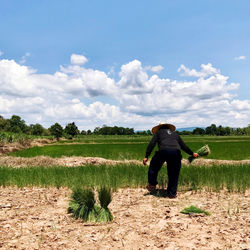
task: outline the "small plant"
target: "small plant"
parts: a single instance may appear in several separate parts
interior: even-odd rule
[[[209,147],[210,146],[206,145],[197,150],[198,155],[201,156],[207,156],[211,152]],[[195,158],[193,156],[189,156],[188,159],[190,164]]]
[[[202,213],[206,215],[210,215],[210,213],[206,211],[196,207],[192,205],[190,207],[184,208],[181,212],[181,213],[186,214]]]
[[[77,219],[80,218],[87,222],[106,222],[110,221],[114,218],[108,208],[108,206],[110,203],[112,198],[111,191],[109,188],[103,187],[98,191],[98,195],[101,207],[97,206],[96,203],[93,190],[89,189],[85,189],[77,188],[77,189],[73,191],[72,198],[69,205],[68,212],[73,214],[73,217]]]
[[[77,188],[73,193],[72,196],[72,200],[70,201],[70,205],[68,209],[68,210],[69,213],[73,213],[73,215],[76,219],[81,218],[85,221],[88,221],[89,219],[90,212],[94,209],[95,202],[94,193],[92,190],[84,189]]]
[[[101,222],[112,221],[113,217],[109,209],[108,210],[108,205],[109,205],[112,199],[111,189],[106,187],[101,187],[98,193],[98,196],[101,207],[100,212],[99,210],[98,221]]]

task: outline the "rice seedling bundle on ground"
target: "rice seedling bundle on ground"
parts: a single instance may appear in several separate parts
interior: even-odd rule
[[[197,213],[201,214],[202,213],[206,215],[210,215],[210,213],[197,207],[192,205],[192,206],[185,208],[181,211],[181,213],[186,214],[192,214]]]
[[[112,221],[113,217],[111,213],[108,208],[108,206],[110,203],[112,198],[111,191],[109,188],[103,187],[98,190],[98,194],[99,200],[101,207],[97,206],[93,190],[89,189],[85,189],[79,188],[73,191],[72,198],[69,205],[68,212],[73,214],[73,217],[77,219],[80,218],[87,222],[105,222]]]
[[[208,145],[206,145],[197,150],[198,155],[201,156],[208,156],[206,155],[210,154],[210,149]],[[191,157],[188,157],[189,162],[191,163],[195,158],[193,156],[189,156]]]
[[[72,199],[70,202],[69,209],[68,207],[68,212],[73,214],[73,217],[77,218],[75,219],[81,218],[85,221],[90,221],[92,217],[93,216],[91,216],[95,209],[94,204],[95,206],[95,202],[94,193],[92,190],[88,189],[81,189],[79,188],[75,190],[72,195]]]
[[[113,219],[113,217],[109,209],[108,210],[108,205],[110,204],[112,197],[110,188],[105,187],[101,187],[99,191],[98,196],[101,207],[100,212],[99,210],[98,221],[102,222],[101,221],[105,222],[106,221],[112,221]]]

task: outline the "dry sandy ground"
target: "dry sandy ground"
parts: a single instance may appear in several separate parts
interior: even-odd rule
[[[72,218],[67,212],[68,203],[71,193],[70,189],[42,188],[28,188],[20,189],[8,187],[0,189],[0,248],[7,249],[128,249],[250,249],[249,231],[250,225],[249,215],[250,199],[249,190],[244,194],[234,194],[225,192],[217,193],[208,193],[204,191],[194,193],[181,191],[176,199],[170,199],[151,195],[144,189],[121,189],[113,194],[113,199],[109,207],[114,216],[114,221],[107,224],[90,224]],[[179,213],[182,209],[190,205],[194,205],[210,212],[211,216],[201,215],[186,215]]]

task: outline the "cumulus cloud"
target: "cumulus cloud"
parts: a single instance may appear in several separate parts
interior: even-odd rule
[[[197,80],[189,81],[180,81],[162,78],[155,74],[150,77],[139,60],[134,60],[121,66],[118,80],[113,79],[108,73],[95,69],[87,68],[79,64],[72,64],[66,67],[61,66],[59,71],[52,74],[38,74],[36,70],[20,64],[13,60],[1,59],[0,64],[0,114],[5,117],[9,117],[14,114],[19,115],[29,123],[39,122],[47,127],[58,121],[63,125],[73,121],[82,129],[92,129],[103,124],[133,127],[137,129],[149,129],[163,119],[173,123],[178,127],[193,126],[206,126],[212,123],[233,126],[246,126],[249,122],[250,100],[237,100],[236,91],[240,87],[239,83],[233,83],[229,81],[229,77],[222,75],[219,70],[215,68],[210,64],[202,64],[200,71],[181,65],[179,71],[190,76],[196,76]]]
[[[182,77],[183,76],[198,77],[198,78],[202,77],[206,77],[211,75],[220,74],[220,70],[217,69],[212,66],[213,65],[209,63],[207,64],[201,64],[201,71],[197,71],[194,69],[190,69],[182,64],[178,69],[178,71]]]
[[[149,70],[155,73],[160,73],[164,68],[164,67],[160,65],[155,65],[157,66],[148,66],[144,68],[147,70]]]
[[[85,56],[77,54],[72,54],[70,60],[71,60],[71,64],[76,65],[80,65],[85,64],[88,60]]]
[[[234,60],[245,60],[246,58],[247,57],[243,55],[241,56],[235,57]]]

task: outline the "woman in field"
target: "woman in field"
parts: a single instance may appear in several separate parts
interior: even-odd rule
[[[158,145],[158,149],[151,160],[148,172],[148,184],[146,188],[150,191],[154,191],[158,183],[157,180],[158,173],[162,166],[164,162],[167,162],[168,179],[167,196],[170,198],[175,198],[177,195],[177,188],[179,175],[181,167],[181,158],[182,160],[181,150],[185,151],[187,154],[192,155],[196,158],[198,154],[193,152],[183,141],[179,135],[175,131],[175,126],[171,124],[164,123],[160,123],[160,124],[152,128],[153,137],[149,143],[147,147],[145,157],[143,160],[143,164],[146,165],[148,158],[157,142]]]

